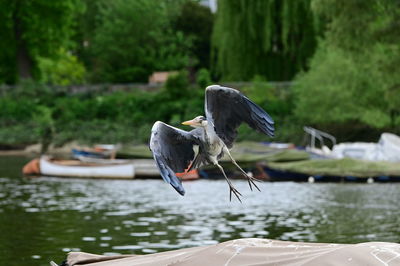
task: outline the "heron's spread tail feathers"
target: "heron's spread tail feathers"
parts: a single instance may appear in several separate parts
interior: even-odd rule
[[[154,158],[160,171],[161,175],[165,182],[169,183],[179,194],[183,196],[185,193],[185,191],[182,185],[181,181],[167,164],[163,162],[164,161],[156,156],[154,156]]]

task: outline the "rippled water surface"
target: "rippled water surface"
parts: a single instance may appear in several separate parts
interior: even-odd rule
[[[21,167],[28,159],[21,157],[0,157],[0,265],[47,265],[50,260],[61,262],[67,252],[81,250],[87,252],[101,254],[144,254],[180,248],[212,244],[240,237],[254,237],[298,241],[350,243],[369,241],[381,241],[400,242],[400,184],[316,184],[285,182],[281,183],[260,183],[261,192],[250,192],[246,181],[234,180],[233,183],[244,196],[242,205],[235,201],[229,202],[228,186],[224,180],[202,180],[185,183],[186,196],[182,197],[161,180],[134,180],[130,181],[65,179],[51,178],[25,179],[20,176]]]

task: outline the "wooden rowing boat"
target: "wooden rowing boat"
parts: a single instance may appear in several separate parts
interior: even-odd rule
[[[134,164],[130,162],[126,163],[108,164],[103,164],[83,162],[76,160],[58,160],[52,159],[46,156],[43,156],[39,159],[35,159],[28,163],[23,169],[23,173],[27,175],[42,175],[47,176],[68,177],[91,178],[104,178],[127,179],[133,179],[135,176],[135,169]]]
[[[39,159],[34,159],[24,166],[23,171],[24,175],[67,177],[92,178],[128,179],[132,179],[136,177],[149,178],[160,178],[159,171],[153,159],[138,159],[132,160],[87,158],[81,159],[84,161],[76,160],[60,160],[52,159],[47,156],[43,156]],[[177,176],[183,180],[194,180],[199,178],[198,170],[193,170],[185,173],[177,173]]]

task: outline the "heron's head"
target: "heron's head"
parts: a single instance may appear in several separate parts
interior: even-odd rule
[[[184,125],[189,125],[195,128],[202,127],[206,127],[208,122],[207,123],[207,119],[203,116],[198,116],[193,119],[181,123]]]

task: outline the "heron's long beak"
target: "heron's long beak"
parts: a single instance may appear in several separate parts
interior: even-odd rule
[[[190,120],[182,122],[183,125],[196,125],[197,123],[193,120]]]

